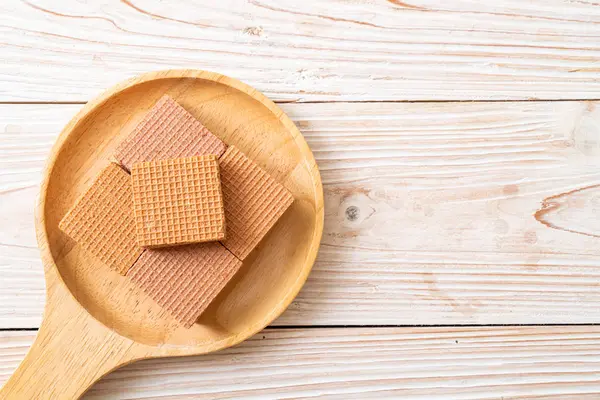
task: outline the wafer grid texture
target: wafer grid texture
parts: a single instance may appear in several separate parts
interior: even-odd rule
[[[85,193],[79,197],[75,204],[62,219],[58,227],[84,249],[98,258],[104,263],[124,276],[143,251],[136,243],[135,223],[133,213],[131,181],[129,174],[116,164],[112,163],[103,170]]]
[[[134,164],[132,169],[133,201],[138,244],[143,247],[156,247],[221,240],[225,238],[225,223],[224,206],[219,173],[219,164],[215,154],[206,156],[191,157]]]
[[[213,154],[218,157],[223,154],[227,146],[173,99],[166,94],[156,104],[136,127],[129,137],[119,145],[114,155],[116,160],[129,172],[135,163],[147,161]]]
[[[189,329],[194,323],[240,268],[242,263],[219,243],[215,242],[189,245],[159,249],[146,250],[130,270],[128,276],[158,304],[167,310],[183,325]]]
[[[293,203],[293,196],[285,187],[276,181],[266,172],[234,146],[230,146],[220,159],[221,179],[227,228],[227,238],[221,243],[237,257],[242,260],[252,251],[286,210]]]

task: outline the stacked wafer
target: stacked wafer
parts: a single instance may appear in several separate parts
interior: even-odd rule
[[[114,155],[116,162],[105,168],[59,223],[59,227],[84,250],[94,255],[110,268],[131,279],[158,304],[166,309],[185,327],[191,326],[240,268],[244,260],[273,226],[293,201],[291,193],[282,185],[234,146],[228,146],[170,97],[164,95],[119,146]]]

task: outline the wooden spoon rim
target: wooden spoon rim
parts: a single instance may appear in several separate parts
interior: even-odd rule
[[[85,306],[76,299],[60,273],[50,250],[48,233],[46,229],[45,213],[47,194],[50,179],[60,153],[60,150],[71,133],[84,121],[86,116],[100,107],[112,97],[130,88],[153,80],[187,78],[203,79],[223,84],[238,90],[258,101],[277,117],[292,136],[303,156],[303,161],[313,180],[315,209],[315,227],[304,265],[296,280],[277,304],[258,322],[250,326],[241,333],[217,341],[213,341],[198,345],[169,345],[156,352],[156,356],[194,354],[200,354],[218,350],[235,345],[263,329],[283,312],[295,298],[306,281],[315,261],[322,237],[324,221],[324,196],[320,174],[313,154],[304,138],[294,123],[275,103],[259,91],[236,79],[215,72],[185,69],[149,72],[129,79],[115,85],[87,103],[69,122],[60,133],[52,148],[44,170],[39,197],[35,211],[37,241],[40,248],[47,285],[46,305],[43,319],[49,318],[48,307],[51,291],[58,289],[47,284],[56,278],[60,285],[79,306],[85,310]],[[89,317],[104,325],[86,310]]]

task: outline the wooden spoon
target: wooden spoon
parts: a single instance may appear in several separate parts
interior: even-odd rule
[[[25,359],[0,392],[1,399],[77,399],[103,376],[113,370],[136,360],[158,357],[203,354],[235,345],[261,330],[281,314],[297,294],[307,278],[316,257],[323,229],[323,189],[314,157],[298,129],[283,111],[260,92],[234,79],[210,72],[190,70],[171,70],[146,74],[118,85],[87,104],[66,126],[52,149],[42,185],[36,216],[37,235],[44,265],[47,288],[47,299],[43,321],[36,339]],[[236,145],[294,193],[295,202],[252,254],[245,261],[243,267],[191,329],[183,328],[126,278],[119,275],[79,248],[58,229],[58,222],[94,177],[109,161],[114,148],[137,123],[151,106],[166,92],[227,143]]]

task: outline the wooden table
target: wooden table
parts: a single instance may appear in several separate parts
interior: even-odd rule
[[[203,357],[144,361],[112,373],[95,386],[85,399],[282,398],[410,398],[427,399],[600,398],[600,326],[600,230],[600,64],[600,3],[590,0],[503,0],[484,2],[467,0],[201,1],[95,1],[5,0],[0,5],[0,383],[4,382],[26,353],[40,323],[44,300],[43,274],[34,235],[33,207],[46,155],[61,128],[86,101],[117,81],[146,71],[171,68],[197,68],[217,71],[247,82],[279,102],[302,131],[317,158],[325,189],[325,231],[318,260],[304,289],[285,314],[268,329],[235,348]]]

